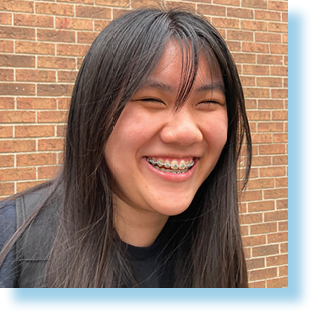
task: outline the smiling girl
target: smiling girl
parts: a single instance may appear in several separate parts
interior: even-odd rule
[[[92,45],[83,62],[74,87],[69,114],[63,167],[59,176],[45,184],[11,197],[0,205],[2,221],[10,222],[2,236],[1,243],[9,239],[0,256],[0,281],[2,286],[13,287],[247,287],[247,274],[238,218],[237,179],[237,161],[244,138],[248,153],[245,183],[249,174],[251,155],[251,143],[242,90],[235,64],[221,36],[210,24],[200,17],[188,12],[170,10],[140,9],[129,13],[115,20],[101,32]]]

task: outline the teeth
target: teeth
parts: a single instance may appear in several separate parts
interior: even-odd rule
[[[147,157],[147,161],[153,166],[160,170],[164,171],[165,172],[169,172],[178,174],[183,173],[187,171],[194,165],[194,161],[192,159],[190,163],[186,164],[184,160],[181,160],[178,164],[178,161],[174,159],[170,162],[170,160],[166,159],[164,163],[162,159],[158,159],[158,161],[156,161]]]

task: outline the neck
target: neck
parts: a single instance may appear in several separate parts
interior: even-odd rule
[[[147,247],[153,244],[159,234],[163,228],[168,218],[168,216],[162,214],[147,210],[141,209],[136,209],[130,205],[126,203],[114,196],[114,226],[118,234],[122,241],[130,245],[141,247]]]

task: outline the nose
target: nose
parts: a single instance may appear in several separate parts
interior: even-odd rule
[[[179,109],[174,115],[170,116],[168,121],[161,130],[160,135],[161,140],[165,143],[172,143],[187,146],[203,141],[203,135],[199,127],[198,128],[198,123],[191,113],[187,110],[183,108]]]

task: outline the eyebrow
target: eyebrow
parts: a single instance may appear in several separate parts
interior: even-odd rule
[[[148,80],[141,88],[153,88],[161,90],[167,92],[174,92],[175,90],[175,88],[173,86],[152,80]],[[214,82],[214,83],[202,85],[196,89],[196,92],[206,92],[216,90],[218,90],[224,94],[225,94],[225,88],[223,83],[221,82]]]

